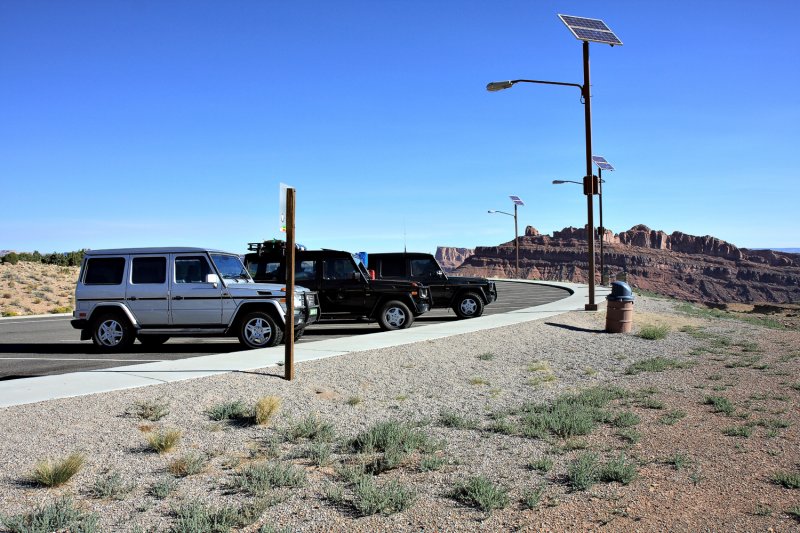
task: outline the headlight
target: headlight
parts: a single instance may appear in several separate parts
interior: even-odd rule
[[[304,299],[302,293],[299,293],[295,292],[294,297],[294,307],[296,308],[300,308],[305,307],[305,304]]]

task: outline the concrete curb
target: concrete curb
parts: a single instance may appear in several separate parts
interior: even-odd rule
[[[23,319],[40,318],[56,318],[73,317],[72,313],[58,313],[54,314],[27,315],[21,315],[9,317],[0,317],[0,321],[10,321]]]
[[[140,364],[97,370],[0,382],[0,408],[55,399],[92,394],[196,378],[231,372],[243,372],[272,367],[284,361],[284,346],[195,357],[191,358]],[[357,352],[391,347],[549,318],[567,312],[584,309],[584,305],[588,300],[588,286],[580,284],[515,280],[521,283],[535,283],[563,288],[572,293],[565,298],[551,303],[504,313],[404,330],[376,333],[365,336],[331,339],[297,345],[295,349],[295,361],[298,363]],[[607,294],[610,290],[598,286],[596,296]]]

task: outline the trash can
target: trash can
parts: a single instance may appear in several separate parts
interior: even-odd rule
[[[627,283],[619,281],[611,282],[611,293],[607,298],[606,331],[610,333],[627,333],[631,332],[633,319],[633,309],[634,297],[631,288]]]

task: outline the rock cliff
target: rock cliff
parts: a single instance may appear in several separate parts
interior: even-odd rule
[[[474,254],[474,249],[453,247],[439,246],[436,251],[435,257],[444,270],[448,273],[452,272],[464,262],[469,257]]]
[[[624,275],[632,286],[686,300],[712,303],[752,302],[800,303],[800,254],[761,250],[747,250],[711,236],[695,236],[677,232],[671,234],[651,229],[643,224],[617,234],[606,230],[604,237],[604,258],[607,274],[611,280]],[[588,249],[585,229],[569,227],[544,236],[530,225],[520,239],[520,277],[526,279],[561,280],[577,282],[588,282]],[[495,246],[477,247],[457,270],[457,274],[514,278],[515,253],[514,241]],[[598,282],[600,268],[599,245],[596,241],[596,265]]]

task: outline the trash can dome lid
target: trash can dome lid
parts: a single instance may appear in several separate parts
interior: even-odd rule
[[[634,299],[632,291],[630,287],[627,283],[620,281],[616,281],[611,283],[611,293],[608,297],[608,299],[616,300],[631,301]]]

